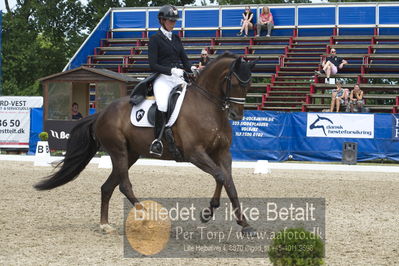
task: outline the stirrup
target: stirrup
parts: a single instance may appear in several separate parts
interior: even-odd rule
[[[151,143],[150,150],[150,154],[152,154],[161,157],[163,153],[163,144],[161,140],[160,139],[156,139]]]

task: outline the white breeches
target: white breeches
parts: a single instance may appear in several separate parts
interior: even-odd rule
[[[167,112],[169,95],[170,95],[171,91],[175,86],[186,82],[181,78],[176,77],[172,75],[171,76],[162,74],[159,75],[159,76],[154,82],[153,88],[154,92],[155,99],[159,110],[163,112]]]

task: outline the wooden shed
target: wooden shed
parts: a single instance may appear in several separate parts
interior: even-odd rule
[[[71,106],[75,101],[79,106],[79,111],[84,116],[89,115],[89,108],[95,108],[96,112],[100,111],[115,99],[125,96],[129,88],[132,87],[140,81],[126,75],[105,69],[99,69],[86,67],[82,66],[68,71],[62,72],[39,79],[43,86],[44,108],[44,120],[71,120]]]
[[[101,111],[110,103],[116,99],[127,95],[128,91],[134,87],[139,81],[126,75],[118,73],[105,69],[100,69],[85,67],[83,66],[78,68],[48,76],[40,79],[42,83],[43,87],[44,108],[43,112],[44,124],[44,130],[49,133],[49,140],[50,149],[55,150],[65,150],[68,138],[71,131],[77,121],[72,119],[72,104],[76,102],[79,107],[79,111],[84,117],[92,113]]]

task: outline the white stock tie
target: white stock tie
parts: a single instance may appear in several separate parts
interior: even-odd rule
[[[166,37],[170,40],[172,40],[172,32],[165,32]]]

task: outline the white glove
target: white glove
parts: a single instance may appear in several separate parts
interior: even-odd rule
[[[192,66],[191,69],[192,73],[196,76],[198,76],[200,72],[199,68],[195,67],[197,66]]]
[[[185,72],[181,69],[177,68],[172,68],[171,70],[171,74],[176,77],[181,78],[183,77],[184,73]]]

